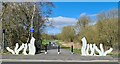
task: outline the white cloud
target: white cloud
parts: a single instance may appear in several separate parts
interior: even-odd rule
[[[97,14],[92,14],[90,15],[87,16],[93,17],[97,16]]]
[[[65,26],[74,26],[78,20],[76,18],[70,18],[70,17],[63,17],[64,16],[52,17],[52,18],[48,18],[49,19],[49,21],[52,21],[52,25],[53,25],[53,27],[47,27],[46,29],[48,30],[46,31],[48,34],[53,34],[54,33],[54,34],[57,34],[61,32],[63,27],[65,27]],[[80,14],[80,18],[81,16],[86,15],[89,16],[93,20],[94,19],[95,20],[97,14],[86,14],[86,13],[82,13]],[[94,25],[96,23],[96,21],[90,23],[90,25]],[[54,27],[54,28],[53,28]]]
[[[58,17],[48,18],[50,19],[48,20],[53,22],[53,26],[60,29],[64,27],[64,26],[75,25],[75,24],[77,21],[77,19],[76,18],[72,18],[59,16]]]
[[[96,16],[99,14],[88,14],[84,12],[85,13],[81,13],[80,16],[80,17],[85,15],[91,17],[89,18],[93,21],[90,22],[90,25],[92,25],[96,24],[97,20],[96,22]]]
[[[92,14],[88,16],[92,19],[91,20],[90,25],[93,25],[97,23],[97,14]]]
[[[86,15],[86,13],[82,13],[81,12],[80,17]]]
[[[46,28],[46,33],[48,33],[48,34],[57,34],[61,32],[63,27],[65,27],[65,26],[72,26],[76,24],[77,20],[76,18],[69,18],[69,17],[58,16],[58,17],[49,18],[49,21],[52,21],[52,25],[53,25],[53,27],[48,27]],[[54,27],[54,28],[53,27]]]
[[[98,15],[96,14],[86,14],[85,12],[83,13],[82,14],[81,12],[80,17],[86,15],[90,17],[94,17]]]

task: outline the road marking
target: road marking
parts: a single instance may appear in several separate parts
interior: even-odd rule
[[[38,60],[28,59],[30,60],[26,59],[1,59],[2,62],[118,62],[118,60]]]

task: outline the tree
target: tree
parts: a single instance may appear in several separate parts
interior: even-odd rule
[[[91,21],[90,17],[86,15],[84,15],[79,18],[77,23],[76,24],[76,29],[77,35],[76,36],[77,40],[81,41],[81,38],[86,37],[87,37],[86,34],[88,30],[89,26],[89,24]]]
[[[30,35],[30,29],[31,25],[30,27],[31,23],[30,25],[32,14],[33,16],[33,9],[35,4],[35,13],[34,11],[35,15],[34,13],[33,24],[35,30],[34,35],[35,39],[36,37],[36,42],[40,42],[38,41],[39,39],[42,31],[40,30],[43,29],[43,25],[44,26],[47,19],[51,13],[53,5],[52,3],[48,2],[41,2],[39,3],[5,3],[1,4],[3,5],[2,13],[3,11],[2,18],[2,26],[3,24],[2,28],[6,29],[6,42],[8,42],[9,46],[13,47],[17,41],[20,45],[22,43],[26,43],[28,38]],[[43,9],[45,8],[46,10]]]
[[[81,16],[78,20],[77,25],[76,23],[77,32],[79,32],[78,35],[79,35],[80,31],[85,30],[86,30],[86,29],[89,24],[90,21],[91,23],[91,19],[88,17],[90,16],[85,15]],[[83,33],[83,35],[84,35],[84,34]]]
[[[110,11],[100,13],[97,18],[98,18],[97,28],[99,33],[98,32],[99,36],[99,41],[100,39],[99,43],[100,42],[106,45],[106,46],[113,47],[115,47],[113,45],[117,43],[117,42],[118,28],[117,30],[118,26],[117,27],[118,20],[117,22],[118,16],[118,11],[115,9],[111,9],[113,10],[108,10]]]
[[[78,20],[77,25],[79,27],[83,27],[84,28],[89,24],[90,20],[90,18],[86,15],[81,16]]]
[[[104,45],[105,49],[110,48],[108,47],[112,47],[116,50],[113,51],[118,50],[119,45],[118,44],[118,34],[119,36],[118,29],[118,10],[116,9],[111,9],[113,10],[104,11],[100,13],[97,14],[97,18],[96,23],[95,25],[89,25],[89,23],[86,23],[91,21],[89,18],[89,20],[85,17],[81,17],[77,23],[76,26],[78,30],[79,27],[79,33],[77,33],[76,38],[78,38],[79,43],[81,40],[82,37],[83,39],[84,35],[87,39],[88,43],[94,43],[98,45],[101,43]],[[86,18],[88,20],[82,20]]]
[[[59,38],[65,41],[69,41],[67,42],[73,41],[73,40],[75,36],[75,30],[73,26],[67,26],[63,28],[61,34],[59,36],[61,37]]]

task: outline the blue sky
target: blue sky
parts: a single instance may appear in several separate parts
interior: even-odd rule
[[[47,27],[45,30],[46,33],[51,34],[56,34],[60,33],[62,29],[64,26],[68,26],[75,25],[75,22],[76,24],[78,18],[83,15],[87,15],[89,16],[94,20],[95,20],[95,16],[99,13],[103,11],[107,11],[109,10],[118,8],[118,3],[116,2],[53,2],[54,6],[55,4],[55,8],[54,8],[52,13],[53,13],[49,19],[51,20],[49,21],[53,21],[53,26],[55,27]],[[95,23],[94,21],[93,23]]]

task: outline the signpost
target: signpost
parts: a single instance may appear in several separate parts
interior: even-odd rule
[[[31,34],[31,37],[33,37],[34,30],[33,25],[33,20],[35,12],[35,6],[34,4],[33,14],[31,20],[31,26],[30,30]]]
[[[32,28],[34,27],[30,28],[30,32],[33,33],[34,33],[34,28]]]

